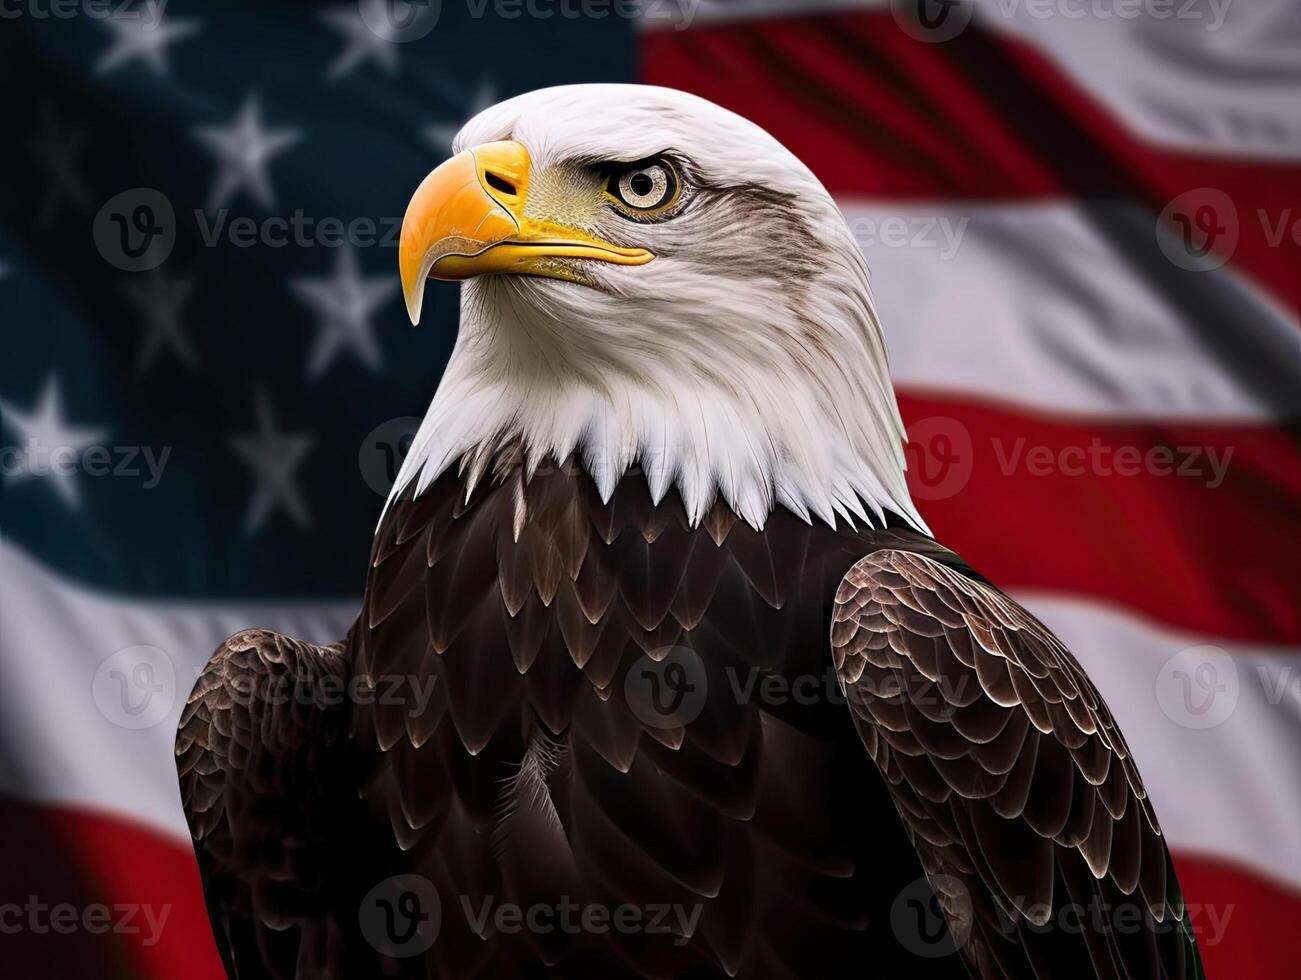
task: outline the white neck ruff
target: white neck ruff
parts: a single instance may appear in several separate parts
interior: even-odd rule
[[[861,359],[841,356],[730,360],[727,375],[709,377],[666,358],[642,357],[633,373],[621,369],[606,376],[566,364],[562,370],[539,370],[539,354],[520,349],[519,338],[537,336],[539,324],[526,322],[529,308],[510,303],[490,305],[466,285],[460,335],[438,390],[400,470],[390,501],[414,482],[417,495],[468,455],[484,456],[516,442],[523,447],[526,478],[545,460],[563,461],[575,453],[606,501],[629,469],[639,463],[655,503],[676,486],[694,527],[720,496],[742,520],[759,530],[776,507],[783,506],[809,523],[816,518],[834,527],[838,519],[883,522],[883,510],[892,511],[924,532],[927,528],[911,502],[904,479],[903,429],[884,367],[884,349],[860,351]]]

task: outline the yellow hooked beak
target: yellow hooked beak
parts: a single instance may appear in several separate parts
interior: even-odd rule
[[[405,300],[412,323],[419,323],[426,278],[461,280],[484,274],[526,274],[583,282],[582,274],[565,260],[588,259],[623,265],[642,265],[655,257],[646,249],[621,247],[575,229],[525,216],[530,174],[530,157],[525,147],[515,141],[499,141],[470,148],[444,162],[427,176],[414,193],[404,218],[399,246],[399,264]]]

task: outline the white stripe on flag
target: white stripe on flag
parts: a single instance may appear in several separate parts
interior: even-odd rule
[[[1301,415],[1301,391],[1295,384],[1295,365],[1301,362],[1301,328],[1267,294],[1244,281],[1231,262],[1212,271],[1188,272],[1170,265],[1158,247],[1156,218],[1137,205],[907,203],[839,201],[871,268],[873,289],[888,339],[892,375],[897,385],[983,396],[1047,411],[1127,419],[1203,419],[1213,421],[1269,421]]]
[[[1076,85],[1096,99],[1140,138],[1187,149],[1293,160],[1301,158],[1301,59],[1296,57],[1297,5],[1291,0],[1246,3],[1224,0],[976,0],[970,26],[1007,34],[1045,54]],[[674,30],[718,22],[857,11],[882,12],[905,4],[888,0],[643,0],[645,30]]]
[[[1016,596],[1071,649],[1099,689],[1126,737],[1171,848],[1233,860],[1293,887],[1301,886],[1301,651],[1233,646],[1157,628],[1119,610],[1095,602],[1021,592]]]
[[[8,542],[0,553],[0,751],[9,763],[0,773],[10,783],[0,787],[20,796],[125,815],[160,830],[188,837],[178,793],[173,748],[179,713],[199,673],[221,641],[243,628],[264,627],[315,642],[335,642],[343,637],[355,617],[359,602],[165,601],[115,597],[72,584]]]
[[[218,643],[236,630],[257,624],[322,643],[342,636],[352,617],[353,603],[167,603],[105,596],[69,583],[11,545],[4,551],[0,579],[4,600],[0,625],[0,752],[17,761],[21,784],[5,788],[32,799],[111,811],[177,836],[186,834],[177,792],[172,750],[174,726],[191,681]],[[1232,703],[1221,699],[1210,716],[1180,713],[1178,667],[1196,677],[1200,661],[1169,659],[1201,641],[1145,626],[1130,616],[1094,603],[1034,596],[1027,603],[1077,653],[1111,705],[1133,749],[1172,845],[1239,862],[1301,887],[1301,849],[1296,843],[1301,802],[1301,706],[1297,705],[1301,654],[1227,647],[1230,667],[1210,656],[1223,681],[1233,672]],[[119,651],[142,645],[164,650],[176,672],[174,695],[155,725],[135,730],[119,725],[133,720],[122,713],[116,685],[103,685],[97,701],[95,678]],[[124,672],[154,662],[138,656],[115,663]],[[1166,701],[1158,702],[1158,682],[1166,684]],[[1189,728],[1210,720],[1213,728]]]

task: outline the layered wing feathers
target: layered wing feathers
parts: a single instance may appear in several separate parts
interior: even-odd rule
[[[322,648],[264,630],[243,630],[222,644],[201,674],[182,712],[175,749],[182,801],[202,874],[210,919],[227,972],[233,977],[343,976],[346,948],[354,923],[336,915],[338,882],[349,871],[349,854],[338,847],[358,826],[354,794],[349,794],[346,770],[347,711],[344,698],[348,676],[343,643]]]
[[[851,567],[836,592],[831,633],[834,664],[865,747],[886,778],[897,808],[933,884],[937,881],[952,933],[980,976],[1094,976],[1110,978],[1193,977],[1200,969],[1163,838],[1130,752],[1105,704],[1077,662],[1044,625],[999,591],[921,553],[882,549]],[[1070,923],[1091,904],[1103,907],[1076,930]],[[1073,960],[1068,931],[1079,937]]]

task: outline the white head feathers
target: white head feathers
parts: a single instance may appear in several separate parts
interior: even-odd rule
[[[533,163],[528,207],[622,245],[648,247],[657,257],[641,267],[586,263],[593,286],[529,276],[488,275],[463,283],[459,337],[440,386],[400,472],[394,494],[414,481],[419,492],[473,450],[522,442],[529,466],[578,453],[602,494],[608,496],[631,465],[640,464],[655,501],[676,487],[694,524],[720,495],[742,519],[759,529],[776,506],[830,523],[888,509],[924,528],[904,484],[903,436],[863,257],[830,195],[796,157],[754,124],[701,99],[668,89],[629,85],[578,85],[539,90],[488,108],[458,134],[455,150],[506,138],[525,145]],[[577,170],[605,162],[638,160],[670,153],[683,171],[683,204],[671,218],[655,223],[631,221],[571,177]]]

